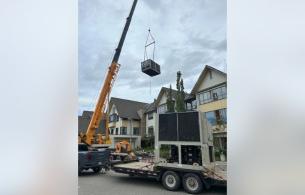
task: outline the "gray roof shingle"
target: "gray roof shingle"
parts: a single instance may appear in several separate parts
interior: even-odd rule
[[[78,131],[79,133],[82,132],[85,134],[89,125],[91,118],[91,117],[93,113],[92,111],[83,111],[82,116],[78,116]],[[97,135],[99,133],[104,134],[105,132],[106,125],[105,127],[106,122],[105,119],[102,119],[100,123],[99,127],[96,132]]]
[[[156,111],[157,107],[156,109],[156,100],[152,103],[148,104],[148,106],[146,108],[145,113],[147,113],[151,112]]]
[[[141,109],[146,110],[146,108],[150,105],[147,103],[141,102],[124,99],[113,97],[112,97],[110,101],[110,108],[113,104],[115,105],[118,112],[119,117],[125,118],[129,118],[133,119],[140,120],[140,117],[137,112],[138,111]]]

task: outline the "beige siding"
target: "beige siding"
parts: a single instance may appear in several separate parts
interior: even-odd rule
[[[166,93],[164,93],[159,103],[158,102],[158,106],[166,103],[167,101],[167,97]]]
[[[112,105],[111,109],[110,107],[110,115],[116,113],[117,114],[118,113],[116,108],[115,105]]]
[[[215,110],[220,110],[218,109],[226,108],[227,106],[227,100],[225,99],[221,99],[223,100],[214,101],[209,103],[203,104],[198,106],[198,110],[202,112],[207,112]]]
[[[122,121],[121,125],[122,124],[121,126],[128,127],[130,126],[130,122],[129,120],[120,120]],[[140,125],[140,121],[132,120],[132,124],[131,125],[134,127],[139,127]]]
[[[128,120],[124,120],[120,119],[121,121],[121,126],[126,127],[130,126],[129,125],[129,121]]]
[[[212,71],[212,78],[210,78],[210,73],[208,72],[205,76],[203,80],[199,86],[198,90],[196,91],[198,92],[208,88],[212,87],[221,83],[226,82],[226,77],[220,73],[216,71]]]

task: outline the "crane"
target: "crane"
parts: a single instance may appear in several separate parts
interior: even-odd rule
[[[109,136],[108,122],[107,110],[109,97],[120,67],[120,65],[118,62],[122,48],[128,29],[130,25],[131,21],[137,2],[137,0],[134,0],[128,17],[127,17],[125,25],[120,39],[111,63],[110,65],[102,87],[99,95],[95,109],[92,116],[88,127],[85,135],[79,135],[79,140],[86,143],[90,145],[95,143],[94,137],[96,130],[99,126],[102,118],[106,117],[106,124],[105,141],[100,133],[98,136],[97,141],[98,144],[111,144],[111,140]]]

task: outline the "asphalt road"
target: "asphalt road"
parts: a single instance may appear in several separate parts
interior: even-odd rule
[[[112,171],[108,171],[107,173],[103,173],[95,174],[88,171],[79,176],[78,183],[78,195],[104,195],[102,194],[110,195],[166,195],[187,194],[182,188],[178,191],[174,192],[168,191],[163,188],[162,184],[154,179],[134,177],[129,177],[128,175],[116,173]],[[209,190],[201,193],[205,195],[226,195],[226,188],[213,188]]]

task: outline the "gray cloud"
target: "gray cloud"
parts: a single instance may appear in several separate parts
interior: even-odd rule
[[[111,95],[113,96],[147,102],[151,102],[157,95],[162,86],[168,87],[170,83],[175,87],[176,72],[181,69],[185,82],[186,91],[190,91],[203,68],[207,64],[225,71],[226,62],[226,1],[222,0],[213,1],[209,0],[191,0],[187,1],[183,0],[139,0],[125,41],[119,62],[121,66],[119,74]],[[119,0],[115,1],[107,0],[79,0],[79,108],[79,112],[85,109],[93,109],[95,102],[104,79],[105,73],[112,58],[132,3],[132,0]],[[161,65],[161,75],[151,78],[141,72],[140,64],[143,60],[144,46],[148,28],[150,28],[156,40],[155,61]]]

